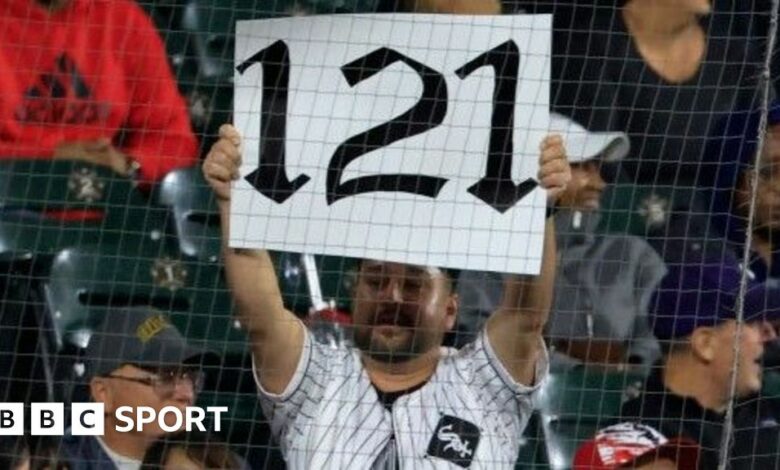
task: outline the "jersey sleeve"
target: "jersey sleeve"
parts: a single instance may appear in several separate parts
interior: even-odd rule
[[[263,389],[253,357],[253,374],[258,390],[261,406],[270,424],[273,434],[279,441],[283,448],[287,446],[285,440],[290,435],[289,431],[301,413],[312,414],[308,409],[317,405],[321,401],[329,374],[332,353],[330,348],[314,340],[309,329],[305,328],[303,349],[295,372],[286,389],[280,394],[275,394]]]
[[[540,338],[541,353],[537,361],[534,384],[529,386],[516,382],[503,365],[490,344],[484,328],[476,340],[467,346],[460,352],[461,360],[466,360],[471,370],[470,384],[480,403],[484,403],[494,407],[500,412],[520,417],[521,427],[524,427],[533,410],[535,397],[546,379],[549,371],[549,359],[546,347]]]

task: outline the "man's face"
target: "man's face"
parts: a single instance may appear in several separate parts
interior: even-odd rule
[[[426,268],[395,263],[366,260],[361,263],[356,283],[353,306],[354,338],[359,349],[373,358],[385,362],[404,362],[441,345],[444,334],[454,326],[457,307],[457,300],[451,292],[450,280],[438,268]]]
[[[719,383],[726,387],[730,386],[734,355],[734,342],[738,340],[739,356],[737,362],[736,392],[738,397],[745,397],[760,390],[762,383],[762,369],[761,360],[764,350],[763,344],[766,339],[763,322],[754,322],[743,324],[739,336],[737,336],[737,323],[732,320],[723,323],[713,328],[716,337],[715,342],[718,346],[715,351],[711,365],[713,371]]]
[[[116,409],[122,406],[129,406],[135,408],[141,406],[152,407],[156,412],[156,416],[164,408],[170,406],[177,407],[184,416],[185,408],[194,405],[197,385],[195,381],[181,376],[181,370],[173,369],[162,369],[154,371],[144,369],[131,365],[124,365],[106,376],[93,379],[92,392],[95,401],[104,403],[107,416],[107,426],[113,422]],[[144,425],[142,434],[151,438],[156,438],[166,434],[156,422]],[[166,426],[175,426],[175,416],[169,413],[166,416]],[[198,373],[193,370],[193,375]],[[95,381],[100,383],[96,386]]]
[[[775,125],[769,129],[759,172],[755,212],[756,227],[774,230],[780,229],[780,125]],[[743,206],[749,203],[749,198],[743,197]]]
[[[566,189],[561,195],[559,199],[559,206],[573,210],[588,211],[597,211],[600,207],[600,202],[602,194],[606,186],[605,182],[601,175],[598,162],[592,161],[587,161],[580,163],[572,164],[571,169],[572,177]]]

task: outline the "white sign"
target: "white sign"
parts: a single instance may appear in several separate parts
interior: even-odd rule
[[[534,180],[538,166],[539,146],[549,127],[549,87],[551,44],[551,15],[479,16],[385,14],[320,16],[237,22],[234,122],[244,137],[242,177],[233,187],[230,246],[368,258],[440,267],[522,273],[539,273],[542,252],[546,197]]]

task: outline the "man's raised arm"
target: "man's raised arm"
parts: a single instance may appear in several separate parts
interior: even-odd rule
[[[503,299],[496,312],[489,318],[486,328],[489,342],[504,367],[518,383],[530,386],[536,382],[536,365],[542,350],[543,330],[548,318],[552,302],[557,259],[554,224],[551,217],[546,221],[541,273],[537,276],[507,276],[504,285]],[[565,188],[571,178],[571,172],[561,138],[557,136],[550,136],[542,142],[539,176],[540,185],[547,190],[549,203],[554,203],[558,196]]]
[[[203,165],[203,174],[217,196],[222,226],[222,246],[227,280],[237,307],[240,321],[250,336],[252,352],[259,379],[264,389],[270,393],[279,394],[283,392],[293,377],[301,355],[304,342],[304,325],[284,307],[278,281],[272,261],[267,251],[228,248],[230,201],[230,183],[239,177],[241,136],[233,126],[225,125],[220,128],[220,139],[212,147]]]

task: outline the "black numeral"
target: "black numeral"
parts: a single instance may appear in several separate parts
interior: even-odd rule
[[[371,192],[403,192],[435,198],[448,180],[438,177],[408,174],[378,174],[341,181],[345,167],[363,155],[435,128],[443,122],[448,107],[448,93],[445,79],[439,72],[392,49],[381,48],[341,67],[342,72],[349,85],[353,87],[397,62],[401,62],[416,72],[424,85],[420,100],[409,110],[387,122],[349,138],[336,149],[329,163],[326,180],[326,199],[329,206],[346,197]],[[482,54],[454,72],[463,80],[482,67],[492,67],[495,73],[490,137],[485,174],[477,183],[468,188],[469,192],[499,212],[504,214],[539,184],[530,178],[517,185],[511,177],[514,151],[513,137],[516,99],[519,76],[520,52],[515,42],[510,40]],[[245,61],[236,68],[242,74],[257,62],[263,66],[263,83],[259,167],[245,178],[262,194],[280,205],[311,179],[303,173],[291,181],[286,176],[285,149],[287,110],[290,74],[289,50],[285,42],[277,41]]]
[[[259,63],[263,65],[263,80],[259,164],[258,168],[244,178],[262,194],[280,204],[284,202],[311,179],[303,174],[291,181],[287,178],[285,165],[286,155],[285,145],[286,137],[287,108],[290,72],[290,63],[289,50],[285,42],[277,41],[254,55],[236,68],[241,75],[254,64]]]
[[[495,78],[490,140],[485,176],[467,190],[499,212],[504,213],[534,189],[538,184],[532,179],[528,179],[518,185],[513,182],[511,174],[514,150],[513,137],[516,98],[520,59],[520,52],[515,42],[510,40],[484,53],[454,72],[463,80],[476,70],[486,66],[493,66]]]
[[[379,191],[405,192],[435,198],[448,180],[442,178],[420,175],[398,174],[385,174],[359,177],[341,183],[342,174],[347,165],[361,156],[405,138],[420,134],[436,127],[442,123],[447,111],[448,96],[445,78],[440,73],[391,49],[381,48],[341,67],[348,84],[353,87],[396,62],[403,62],[417,73],[424,84],[421,99],[409,110],[389,121],[348,139],[337,148],[330,162],[327,177],[327,203],[330,205],[343,198],[358,194]]]

